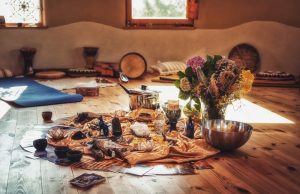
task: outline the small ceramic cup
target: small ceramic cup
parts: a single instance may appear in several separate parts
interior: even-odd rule
[[[33,141],[33,145],[36,149],[38,151],[45,151],[45,150],[47,146],[47,139],[43,138],[39,139],[37,139]]]
[[[42,113],[42,117],[45,123],[46,122],[51,122],[52,120],[52,112],[50,111],[45,111],[43,112]]]

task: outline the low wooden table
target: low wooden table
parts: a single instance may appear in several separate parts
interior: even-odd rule
[[[100,88],[100,97],[85,97],[82,102],[76,103],[26,108],[13,108],[0,100],[0,173],[0,193],[27,193],[31,194],[68,193],[118,193],[122,194],[129,193],[231,193],[300,193],[300,187],[300,105],[300,96],[299,89],[271,88],[254,88],[246,98],[250,101],[290,120],[293,124],[262,124],[252,123],[254,130],[248,143],[234,152],[220,154],[207,160],[215,169],[200,171],[198,175],[172,176],[150,176],[138,177],[129,175],[98,171],[90,171],[59,166],[44,160],[38,159],[34,160],[25,157],[26,153],[18,146],[24,132],[31,129],[34,125],[43,123],[41,112],[47,110],[53,111],[54,119],[71,116],[81,111],[104,112],[109,112],[120,109],[128,109],[128,96],[118,85],[113,88]],[[106,177],[107,181],[86,191],[80,190],[70,185],[69,180],[85,172],[93,172]],[[151,83],[148,78],[144,80],[132,81],[126,86],[135,86],[146,83],[163,87],[167,84]],[[163,91],[168,95],[168,89]]]

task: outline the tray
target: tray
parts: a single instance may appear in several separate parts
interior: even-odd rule
[[[103,177],[94,173],[88,174],[89,173],[85,173],[69,181],[72,185],[82,188],[88,188],[96,184],[98,184],[106,181],[105,177]]]

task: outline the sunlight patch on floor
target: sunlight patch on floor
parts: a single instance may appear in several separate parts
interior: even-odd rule
[[[18,99],[25,90],[26,90],[27,86],[14,86],[16,87],[4,88],[0,88],[0,96],[3,100],[8,101],[14,101]]]
[[[17,87],[4,88],[0,88],[0,98],[6,101],[14,101],[18,99],[25,90],[26,90],[27,86],[15,86]],[[10,109],[12,107],[7,103],[5,102],[0,100],[0,119],[2,119]]]
[[[1,106],[0,111],[0,119],[2,119],[11,108],[11,106],[5,102],[0,100],[0,108]]]
[[[293,124],[294,122],[287,119],[278,114],[275,113],[261,106],[255,104],[245,99],[241,99],[236,101],[231,105],[228,106],[226,112],[225,117],[227,120],[231,120],[243,122],[248,123],[276,123],[289,124]],[[179,93],[178,89],[174,86],[151,86],[150,88],[154,90],[160,91],[160,102],[163,103],[170,99],[178,99],[178,93]],[[180,104],[183,106],[186,102],[182,100],[180,100]]]
[[[245,99],[241,99],[236,101],[231,105],[228,106],[226,110],[226,117],[224,117],[228,120],[232,120],[249,123],[278,123],[287,124],[291,124],[295,123],[265,108],[255,104]]]

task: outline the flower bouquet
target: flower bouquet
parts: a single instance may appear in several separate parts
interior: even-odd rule
[[[254,78],[254,75],[249,71],[240,66],[236,65],[234,61],[222,57],[218,55],[213,56],[209,56],[205,59],[199,56],[193,57],[187,61],[187,67],[184,72],[178,72],[179,79],[175,83],[176,87],[180,89],[179,98],[184,100],[188,100],[188,102],[184,108],[184,112],[189,114],[187,116],[197,115],[204,109],[204,118],[209,119],[220,119],[224,118],[224,115],[227,105],[238,99],[243,95],[249,92],[251,89]],[[200,108],[202,103],[205,108]]]

